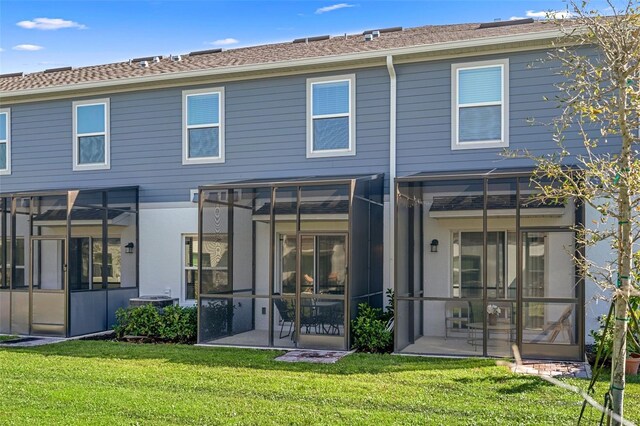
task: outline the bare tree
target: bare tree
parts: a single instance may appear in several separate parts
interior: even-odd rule
[[[560,112],[553,122],[555,140],[560,148],[556,153],[540,156],[528,151],[508,154],[526,156],[535,160],[537,168],[532,179],[540,191],[539,197],[545,200],[559,201],[573,198],[599,213],[599,219],[576,228],[577,243],[585,247],[609,243],[611,250],[611,259],[597,263],[582,254],[575,255],[575,261],[584,277],[598,284],[611,298],[613,309],[613,341],[610,398],[612,411],[622,416],[624,411],[625,361],[627,354],[627,332],[630,315],[628,307],[629,297],[638,294],[639,269],[632,264],[640,265],[640,253],[637,249],[640,238],[640,161],[638,157],[640,96],[640,9],[637,1],[629,0],[619,9],[613,1],[609,0],[609,7],[605,11],[590,10],[588,2],[568,1],[568,14],[549,16],[549,24],[557,27],[563,35],[547,59],[560,65],[560,72],[565,78],[558,84]],[[566,145],[567,136],[578,133],[582,143],[580,149],[570,153]],[[579,170],[566,167],[567,163],[577,165]]]

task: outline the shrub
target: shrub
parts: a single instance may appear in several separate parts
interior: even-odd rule
[[[629,303],[630,313],[630,321],[628,325],[627,346],[627,353],[640,353],[640,327],[638,323],[640,316],[640,298],[631,298]],[[606,358],[610,359],[611,354],[613,347],[613,329],[615,320],[612,313],[612,317],[609,321],[608,329],[605,336],[605,328],[607,321],[607,316],[601,316],[598,318],[600,326],[598,330],[591,330],[589,334],[594,340],[596,352],[600,345],[604,345],[604,354],[606,354]]]
[[[196,341],[197,331],[197,311],[195,307],[168,306],[163,309],[162,318],[159,334],[162,339],[174,342],[185,343]]]
[[[197,315],[195,307],[170,306],[160,309],[150,305],[144,305],[136,307],[121,308],[116,313],[117,322],[114,328],[117,337],[121,339],[125,336],[132,336],[145,337],[153,341],[160,341],[180,343],[195,342],[197,330]]]
[[[372,307],[364,303],[358,305],[358,315],[352,322],[353,348],[359,351],[377,353],[387,353],[392,351],[393,347],[393,333],[388,329],[387,325],[389,321],[384,319],[384,313],[382,309]]]

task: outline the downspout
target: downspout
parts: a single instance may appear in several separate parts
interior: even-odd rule
[[[388,215],[389,219],[388,232],[389,261],[388,265],[389,277],[389,287],[395,290],[395,206],[396,198],[395,189],[396,167],[396,120],[397,86],[396,73],[393,62],[393,56],[389,54],[386,58],[386,64],[390,79],[390,110],[389,122],[390,126],[389,141],[389,145],[390,149],[389,154],[389,211]]]

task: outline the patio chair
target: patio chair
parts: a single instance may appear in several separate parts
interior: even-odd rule
[[[274,299],[275,305],[279,313],[280,317],[281,328],[279,336],[280,339],[290,336],[293,341],[293,336],[292,332],[295,321],[295,310],[292,304],[282,299]],[[283,335],[284,329],[286,323],[289,323],[289,329],[286,335]]]
[[[541,343],[547,336],[546,343],[553,343],[561,332],[566,331],[570,342],[574,342],[574,338],[573,334],[571,316],[573,309],[573,305],[569,305],[562,313],[557,320],[549,323],[545,326],[541,333],[531,340],[531,343]]]
[[[449,330],[463,330],[470,321],[471,312],[469,302],[465,301],[447,301],[445,304],[445,340],[449,335]],[[457,328],[453,327],[457,323]]]
[[[318,333],[321,325],[318,320],[317,310],[315,304],[315,302],[311,299],[306,298],[302,298],[301,302],[300,311],[300,327],[301,333],[303,328],[306,334],[314,333]]]

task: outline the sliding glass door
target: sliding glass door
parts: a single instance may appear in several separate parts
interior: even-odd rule
[[[347,281],[347,234],[329,234],[299,233],[300,246],[299,257],[301,275],[298,280],[297,295],[299,301],[297,314],[299,318],[298,343],[299,347],[343,348],[345,332],[345,288]]]

